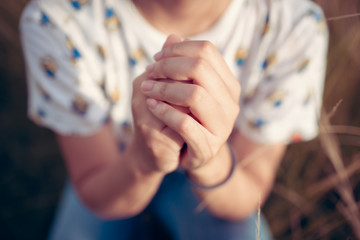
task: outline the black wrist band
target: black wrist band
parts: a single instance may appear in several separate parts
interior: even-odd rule
[[[231,147],[229,147],[229,148],[231,155],[231,168],[229,173],[225,179],[220,182],[210,186],[205,186],[195,182],[190,179],[189,176],[188,172],[186,172],[186,175],[187,179],[191,185],[192,187],[197,188],[203,190],[211,190],[219,187],[223,185],[227,182],[228,182],[231,177],[233,174],[236,167],[237,161]]]

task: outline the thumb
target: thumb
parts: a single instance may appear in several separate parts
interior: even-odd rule
[[[167,47],[176,43],[182,42],[183,40],[180,36],[173,34],[172,34],[168,36],[162,48],[163,49]]]
[[[155,57],[153,57],[155,61],[159,61],[161,59],[162,55],[162,50],[169,46],[170,46],[174,44],[179,43],[183,41],[184,41],[180,36],[173,34],[172,34],[168,36],[165,42],[162,47],[161,51],[160,51],[153,56]]]

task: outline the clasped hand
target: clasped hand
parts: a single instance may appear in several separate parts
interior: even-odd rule
[[[138,139],[147,155],[151,156],[152,162],[147,164],[157,170],[168,172],[175,170],[179,164],[188,171],[201,167],[212,160],[227,141],[233,129],[235,120],[239,112],[240,84],[233,75],[222,57],[213,44],[207,41],[194,41],[188,40],[182,41],[179,37],[172,35],[167,40],[162,50],[154,56],[156,62],[148,67],[145,73],[138,77],[134,82],[133,105],[133,111],[135,123],[135,135],[143,140]]]

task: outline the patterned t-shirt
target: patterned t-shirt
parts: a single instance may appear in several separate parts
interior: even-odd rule
[[[27,69],[29,97],[28,106],[29,116],[37,123],[63,134],[89,135],[94,133],[104,124],[111,121],[122,149],[132,131],[131,96],[133,79],[142,73],[147,65],[153,62],[152,56],[160,50],[167,36],[156,29],[145,20],[130,0],[32,0],[23,13],[21,21],[22,40]],[[229,67],[241,84],[242,92],[239,104],[241,109],[235,125],[246,137],[258,143],[291,142],[311,139],[317,135],[318,128],[317,122],[321,104],[327,53],[328,35],[325,19],[320,8],[310,0],[233,0],[219,20],[208,31],[189,38],[196,40],[210,40],[223,56]]]

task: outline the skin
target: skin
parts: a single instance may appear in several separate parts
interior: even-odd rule
[[[168,35],[173,34],[184,37],[192,36],[207,30],[219,19],[226,9],[231,1],[231,0],[171,0],[172,1],[166,0],[133,0],[134,4],[146,20],[157,29],[161,32]]]
[[[208,211],[217,217],[229,220],[238,220],[248,217],[258,207],[259,201],[263,202],[271,189],[277,169],[286,146],[282,143],[264,146],[250,141],[234,128],[234,123],[239,110],[240,85],[217,50],[210,42],[185,40],[173,34],[167,40],[159,53],[154,56],[156,62],[148,67],[145,72],[134,80],[133,89],[132,106],[135,132],[125,152],[119,154],[110,126],[105,126],[92,136],[87,137],[57,136],[66,161],[70,176],[79,195],[86,205],[102,218],[113,219],[133,216],[141,212],[152,199],[165,175],[175,170],[179,165],[187,170],[191,179],[203,185],[213,185],[223,180],[229,173],[231,166],[230,148],[232,148],[239,164],[230,180],[219,188],[208,190],[193,189],[199,200],[204,202]],[[176,29],[176,22],[181,27],[179,32],[183,37],[203,30],[205,24],[197,29],[190,25],[194,20],[190,16],[197,16],[191,6],[198,4],[203,1],[176,0],[170,4],[166,1],[135,1],[136,6],[140,9],[153,2],[152,14],[158,12],[160,16],[172,13],[174,18],[171,23],[165,21],[160,29]],[[213,17],[207,15],[206,22],[211,25],[225,9],[222,1],[213,1],[212,8]],[[252,161],[245,166],[241,163],[250,157]],[[181,20],[185,14],[189,19],[184,24]],[[208,9],[197,13],[202,17]],[[160,23],[150,21],[154,26]],[[182,150],[185,143],[187,147]]]

